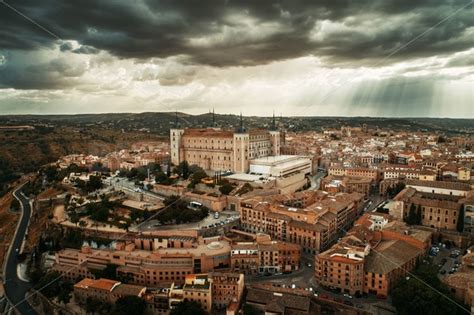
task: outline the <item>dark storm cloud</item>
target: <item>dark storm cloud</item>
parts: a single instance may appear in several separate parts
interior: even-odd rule
[[[308,55],[324,57],[327,63],[370,64],[380,59],[440,21],[456,9],[468,3],[467,0],[442,1],[434,0],[413,1],[407,0],[374,1],[370,0],[278,1],[141,1],[118,0],[108,1],[84,0],[69,1],[49,0],[45,1],[21,0],[14,3],[17,8],[65,40],[77,40],[82,46],[74,51],[80,53],[95,53],[95,49],[108,51],[117,56],[127,58],[167,57],[181,55],[187,56],[188,62],[216,66],[253,65]],[[472,38],[466,32],[474,24],[471,5],[451,20],[431,31],[411,45],[397,53],[389,62],[402,58],[431,56],[435,54],[445,54],[468,49],[473,45]],[[40,46],[52,46],[52,37],[3,6],[0,10],[0,18],[5,26],[0,31],[0,47],[7,49],[34,49]],[[322,40],[314,38],[316,26],[326,20],[337,25],[345,25],[344,29],[334,29]],[[323,36],[327,30],[322,29],[319,35]],[[228,18],[237,15],[237,20]]]
[[[13,62],[7,61],[0,69],[0,89],[3,88],[13,87],[17,89],[59,89],[71,87],[78,83],[77,80],[86,70],[88,66],[84,63],[73,63],[69,62],[65,59],[54,59],[45,63],[37,63],[28,60],[28,58],[18,58]]]

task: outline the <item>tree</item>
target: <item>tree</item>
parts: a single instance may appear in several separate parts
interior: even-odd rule
[[[397,310],[397,314],[405,315],[414,314],[431,314],[435,315],[448,314],[463,314],[466,312],[447,299],[453,299],[447,287],[437,276],[437,268],[431,265],[421,264],[413,271],[417,278],[411,277],[401,278],[396,284],[392,292],[393,304]],[[429,288],[425,283],[438,291]],[[422,283],[419,279],[423,281]]]
[[[168,161],[167,166],[166,175],[169,177],[171,174],[171,163],[172,162]]]
[[[170,313],[170,315],[205,315],[206,313],[198,302],[194,301],[184,301],[179,303],[175,306],[175,307]]]
[[[196,184],[200,183],[202,179],[206,178],[207,176],[206,172],[202,169],[200,169],[198,170],[192,174],[191,179],[191,185],[190,183],[191,188],[194,188]]]
[[[99,189],[103,187],[102,180],[100,175],[95,175],[97,176],[91,175],[93,176],[90,176],[85,188],[86,192],[92,192]]]
[[[406,223],[409,225],[417,224],[416,223],[416,208],[415,204],[412,203],[410,207],[408,215],[406,219]]]
[[[114,310],[114,314],[121,315],[140,315],[144,314],[146,305],[144,300],[137,296],[126,296],[118,299],[115,304]]]
[[[114,280],[118,280],[117,271],[117,267],[119,266],[112,264],[107,264],[105,268],[101,270],[100,269],[92,271],[96,279],[97,278],[102,278]]]
[[[19,211],[20,207],[21,207],[19,201],[15,198],[13,198],[11,202],[10,207],[11,210],[17,212],[15,211]]]
[[[463,204],[460,209],[459,212],[457,223],[456,227],[457,231],[462,233],[464,229],[464,212],[465,212],[464,208],[464,204]]]
[[[91,314],[102,313],[109,313],[111,310],[111,305],[90,297],[86,298],[86,303],[85,308],[87,313],[93,313]]]
[[[50,272],[41,277],[40,279],[35,286],[36,291],[37,290],[41,289],[41,291],[46,297],[51,298],[56,296],[60,293],[61,289],[60,284],[61,275],[57,272]]]
[[[49,165],[44,171],[44,175],[45,173],[46,179],[50,182],[51,182],[57,179],[58,173],[57,168],[54,166]]]
[[[225,183],[221,186],[220,186],[219,190],[222,194],[227,195],[233,190],[233,186],[229,183]]]
[[[179,175],[185,179],[187,179],[189,176],[189,165],[187,161],[183,161],[177,165],[175,169],[175,173],[179,174]]]
[[[71,299],[71,294],[73,290],[73,284],[68,281],[64,281],[61,279],[60,287],[60,291],[58,295],[58,300],[59,302],[64,304],[68,304]]]
[[[69,214],[69,220],[77,226],[77,225],[79,222],[80,217],[79,216],[75,211],[71,211]]]
[[[418,205],[418,207],[416,213],[416,223],[414,224],[418,225],[422,225],[422,209],[421,205]]]
[[[249,304],[245,304],[243,307],[243,315],[259,315],[260,313],[255,307]]]

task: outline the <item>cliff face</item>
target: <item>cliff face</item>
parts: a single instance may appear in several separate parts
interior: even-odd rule
[[[124,133],[118,130],[95,128],[78,128],[56,127],[54,128],[29,130],[27,131],[0,131],[0,159],[6,161],[10,168],[16,172],[27,172],[36,171],[39,166],[56,161],[61,156],[76,153],[80,153],[98,155],[104,155],[112,151],[130,147],[134,143],[139,141],[160,140],[166,139],[164,137],[147,133],[135,132],[128,132]]]

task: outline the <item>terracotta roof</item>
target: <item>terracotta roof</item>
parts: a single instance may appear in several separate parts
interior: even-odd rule
[[[423,251],[403,241],[397,240],[392,240],[390,241],[382,241],[376,248],[371,250],[370,254],[366,258],[366,263],[365,268],[367,272],[378,274],[386,274],[403,265],[410,260],[422,254]]]
[[[102,278],[97,280],[95,279],[85,278],[79,282],[74,285],[74,287],[84,289],[94,288],[95,289],[111,291],[113,287],[119,284],[120,284],[120,282],[115,280],[106,279]]]
[[[217,129],[207,128],[205,129],[185,129],[183,136],[205,137],[227,137],[232,138],[234,134],[234,132],[229,130],[223,130]]]
[[[146,289],[146,287],[137,285],[125,284],[120,284],[113,289],[113,293],[122,296],[140,296]]]
[[[409,185],[414,186],[421,186],[437,188],[448,189],[458,190],[465,191],[469,191],[471,190],[471,186],[469,184],[457,182],[441,181],[431,181],[411,180],[407,180],[406,185],[409,186]]]

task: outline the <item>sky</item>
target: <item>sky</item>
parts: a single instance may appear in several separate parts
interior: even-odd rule
[[[269,116],[273,114],[289,116],[354,116],[474,118],[474,5],[472,0],[330,0],[307,1],[225,0],[177,1],[127,0],[0,0],[0,114],[62,114],[119,112],[176,111],[197,114],[208,112]]]

